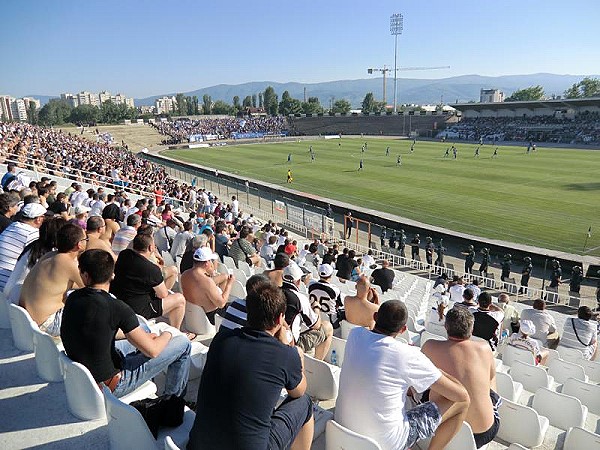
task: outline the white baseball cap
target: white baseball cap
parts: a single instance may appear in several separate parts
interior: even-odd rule
[[[521,320],[520,323],[520,332],[526,335],[530,335],[535,334],[536,330],[536,327],[534,323],[530,320]]]
[[[30,219],[34,219],[38,217],[42,216],[46,213],[47,209],[39,203],[29,203],[21,208],[21,212],[23,216]]]
[[[290,265],[284,268],[283,277],[285,279],[289,281],[295,281],[300,280],[304,273],[299,267],[298,265],[294,264],[290,264]]]
[[[193,256],[193,260],[200,262],[204,262],[218,259],[219,258],[218,254],[214,253],[207,247],[199,247],[195,252]]]
[[[333,275],[334,271],[333,267],[329,264],[320,264],[318,268],[319,274],[320,276],[325,278],[329,277]]]
[[[81,205],[74,208],[74,215],[78,215],[86,213],[90,211],[92,209],[83,205]]]

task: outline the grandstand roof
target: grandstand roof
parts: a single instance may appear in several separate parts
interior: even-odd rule
[[[470,103],[462,103],[452,104],[453,107],[460,111],[471,110],[479,111],[486,110],[501,110],[530,109],[532,110],[542,108],[563,108],[578,109],[584,107],[595,107],[600,108],[600,97],[589,97],[591,98],[573,99],[558,99],[548,100],[526,101],[498,102]]]

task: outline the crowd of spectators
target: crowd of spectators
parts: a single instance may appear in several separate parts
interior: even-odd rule
[[[549,116],[514,118],[494,118],[490,117],[474,118],[466,118],[442,131],[439,136],[451,140],[459,140],[491,142],[516,141],[523,142],[547,142],[563,144],[597,144],[600,140],[600,113],[581,113],[572,118]]]
[[[177,120],[170,122],[163,122],[152,124],[161,134],[169,136],[169,143],[181,143],[188,142],[190,135],[203,135],[214,136],[220,139],[229,139],[233,137],[235,133],[254,133],[279,134],[288,129],[288,123],[285,117],[281,116],[260,116],[258,117],[251,117],[237,118],[233,117],[221,118],[209,118],[197,120]]]

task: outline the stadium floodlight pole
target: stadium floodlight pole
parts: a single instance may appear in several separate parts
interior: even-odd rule
[[[395,38],[395,45],[394,68],[394,103],[393,112],[396,113],[397,111],[397,51],[397,47],[398,35],[402,34],[403,28],[403,14],[393,14],[390,18],[390,29],[391,33]]]

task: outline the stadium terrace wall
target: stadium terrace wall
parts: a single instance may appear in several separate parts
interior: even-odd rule
[[[404,229],[408,237],[407,242],[418,232],[421,237],[421,257],[424,261],[424,242],[426,236],[431,236],[436,245],[441,237],[450,257],[465,258],[459,253],[473,243],[477,252],[484,247],[490,248],[491,263],[497,266],[502,260],[504,254],[511,253],[513,257],[512,277],[519,279],[522,266],[522,259],[526,256],[531,256],[534,266],[534,277],[544,278],[544,266],[547,265],[545,280],[548,280],[551,271],[550,266],[551,259],[558,259],[563,269],[563,278],[568,278],[574,265],[583,266],[585,272],[590,264],[599,264],[598,258],[587,257],[509,242],[484,238],[433,226],[394,215],[296,191],[272,184],[256,180],[242,178],[230,173],[220,171],[217,178],[213,169],[178,161],[167,156],[148,153],[138,155],[168,168],[173,176],[189,182],[195,177],[204,180],[197,183],[229,201],[232,195],[237,195],[241,201],[251,198],[256,199],[260,209],[271,212],[274,220],[279,220],[272,206],[276,200],[308,212],[325,215],[327,206],[331,205],[333,217],[337,224],[344,224],[344,214],[351,210],[353,217],[372,223],[372,242],[379,249],[379,236],[384,226],[388,231],[388,238],[390,231]],[[479,266],[481,255],[477,254],[475,267]],[[410,250],[407,245],[408,255]]]
[[[409,136],[414,132],[419,136],[432,137],[440,130],[444,129],[447,123],[453,123],[459,120],[456,116],[431,112],[424,113],[417,112],[413,114],[391,115],[360,115],[288,117],[292,133],[299,135],[329,135],[333,134],[352,135],[358,135]]]

